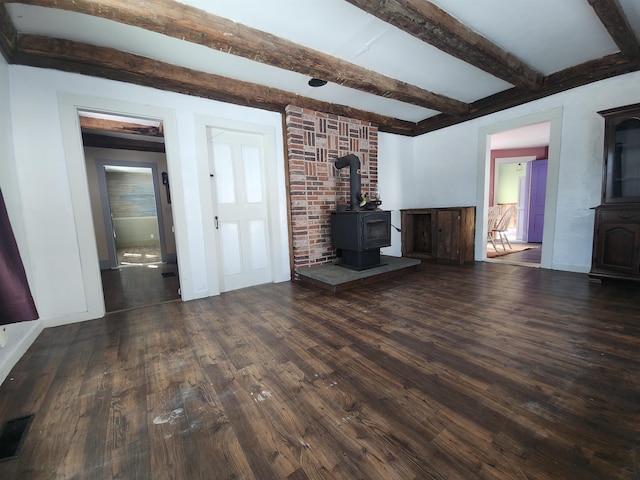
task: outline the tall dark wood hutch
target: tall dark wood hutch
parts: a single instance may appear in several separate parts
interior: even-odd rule
[[[640,280],[640,103],[599,112],[605,119],[605,142],[603,168],[602,203],[595,210],[594,236],[592,260],[591,277],[596,279],[605,277]]]

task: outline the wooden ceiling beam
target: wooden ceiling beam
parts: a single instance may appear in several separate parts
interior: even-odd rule
[[[456,114],[469,112],[468,104],[386,76],[321,52],[306,48],[276,36],[171,0],[148,0],[144,2],[134,2],[126,0],[20,0],[20,3],[64,10],[94,16],[145,29],[185,41],[205,46],[212,49],[304,75],[321,79],[364,92],[442,112]]]
[[[534,92],[515,88],[473,102],[471,111],[464,115],[447,115],[443,114],[414,123],[331,103],[322,102],[275,89],[184,68],[104,47],[98,47],[65,40],[21,33],[18,38],[14,63],[67,71],[105,78],[246,106],[281,112],[289,104],[337,115],[369,121],[377,125],[380,131],[408,136],[420,135],[519,105],[592,82],[640,70],[640,60],[631,62],[621,53],[588,62],[553,74],[545,78],[544,87]]]
[[[603,58],[590,61],[555,73],[546,77],[543,88],[533,92],[515,88],[486,97],[471,104],[471,110],[469,114],[460,116],[440,115],[418,122],[414,135],[419,135],[447,127],[513,107],[594,82],[640,70],[640,58],[630,62],[621,52]]]
[[[17,32],[8,12],[4,4],[0,4],[0,52],[10,64],[15,51],[17,39]]]
[[[84,116],[80,115],[80,126],[82,130],[93,133],[100,132],[108,132],[120,134],[142,135],[152,137],[162,138],[164,136],[162,126],[152,126],[141,124],[98,118]]]
[[[19,34],[13,63],[55,69],[116,80],[194,96],[273,111],[282,112],[288,104],[336,115],[369,121],[377,125],[381,131],[406,135],[411,135],[417,123],[401,120],[341,105],[319,101],[280,90],[181,67],[109,48],[85,44],[68,40],[29,34]]]
[[[434,4],[424,0],[346,0],[351,4],[395,26],[417,38],[459,59],[512,84],[517,87],[533,90],[542,87],[543,75],[524,63],[516,57],[469,28]]]
[[[618,0],[588,0],[597,15],[622,53],[630,59],[637,59],[640,55],[640,44],[620,5]]]
[[[165,153],[165,146],[164,142],[157,142],[126,138],[122,138],[97,134],[82,132],[83,145],[86,147],[91,147],[117,149],[152,152]]]
[[[280,112],[289,104],[337,115],[365,120],[378,125],[380,131],[410,136],[418,135],[473,119],[592,82],[640,70],[640,55],[630,58],[633,53],[633,46],[624,47],[626,51],[561,71],[544,78],[543,87],[534,91],[516,87],[479,100],[470,105],[468,111],[462,114],[442,114],[415,123],[349,107],[315,100],[284,91],[185,68],[104,47],[93,46],[67,40],[27,34],[18,35],[4,4],[8,0],[0,0],[0,50],[9,63],[13,63],[62,70],[136,84],[241,105]],[[105,0],[93,5],[110,12],[112,0]],[[600,7],[610,5],[617,0],[588,0]],[[26,0],[28,4],[49,4],[43,0]],[[76,4],[81,4],[85,7],[92,2],[84,0],[75,0]],[[154,18],[142,19],[144,29],[147,22],[154,22]],[[608,18],[603,9],[599,15]],[[70,0],[56,0],[60,4]],[[619,21],[608,21],[612,25]]]

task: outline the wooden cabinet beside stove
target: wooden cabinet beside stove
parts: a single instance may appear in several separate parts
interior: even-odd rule
[[[447,207],[443,208],[425,208],[401,210],[402,256],[429,260],[443,261],[461,264],[474,261],[475,215],[475,207]]]

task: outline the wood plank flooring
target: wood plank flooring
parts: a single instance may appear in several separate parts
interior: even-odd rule
[[[516,263],[516,262],[528,264],[535,264],[540,265],[541,261],[542,244],[531,244],[535,247],[530,249],[499,256],[491,257],[493,261],[497,261],[505,263]],[[488,255],[493,252],[493,246],[488,245],[487,249]],[[513,246],[516,246],[515,242],[511,242]],[[501,245],[497,248],[501,249]]]
[[[32,413],[36,414],[18,459],[0,463],[0,479],[385,479],[640,479],[640,285],[611,282],[589,284],[587,275],[483,262],[462,266],[423,264],[417,272],[335,295],[297,283],[263,285],[190,302],[173,302],[112,314],[102,319],[45,330],[0,387],[0,421]]]
[[[114,312],[176,300],[180,299],[179,288],[180,288],[177,263],[165,263],[149,266],[131,266],[101,271],[101,276],[106,312]]]

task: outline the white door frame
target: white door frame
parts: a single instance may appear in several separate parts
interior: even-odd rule
[[[563,107],[559,107],[554,109],[500,122],[480,128],[478,133],[477,190],[475,259],[487,260],[487,232],[489,193],[490,161],[490,136],[493,134],[526,126],[546,122],[550,122],[550,136],[548,158],[548,168],[547,187],[545,199],[545,215],[542,247],[541,268],[553,268],[553,242],[555,235],[561,140]]]
[[[209,170],[209,157],[207,132],[210,127],[219,129],[259,135],[263,138],[265,177],[268,208],[268,231],[270,250],[270,260],[272,267],[272,281],[277,281],[287,275],[282,269],[282,241],[280,223],[281,215],[279,202],[278,187],[276,144],[276,132],[274,127],[203,115],[195,115],[196,149],[199,183],[202,199],[202,209],[205,243],[212,248],[206,248],[207,275],[209,288],[209,295],[218,295],[221,290],[219,272],[221,267],[216,256],[218,249],[212,198],[212,183]]]
[[[162,121],[165,135],[165,146],[169,175],[174,181],[171,186],[175,191],[172,207],[175,229],[178,264],[186,267],[189,263],[188,252],[180,245],[188,245],[186,217],[178,144],[177,124],[174,111],[169,109],[103,98],[61,92],[57,94],[62,134],[74,219],[77,226],[76,233],[81,262],[87,309],[73,321],[99,318],[105,315],[105,307],[97,246],[91,206],[84,152],[79,120],[79,111],[92,111],[132,117],[151,119]],[[183,301],[195,297],[191,288],[185,288],[182,276],[179,276]]]

